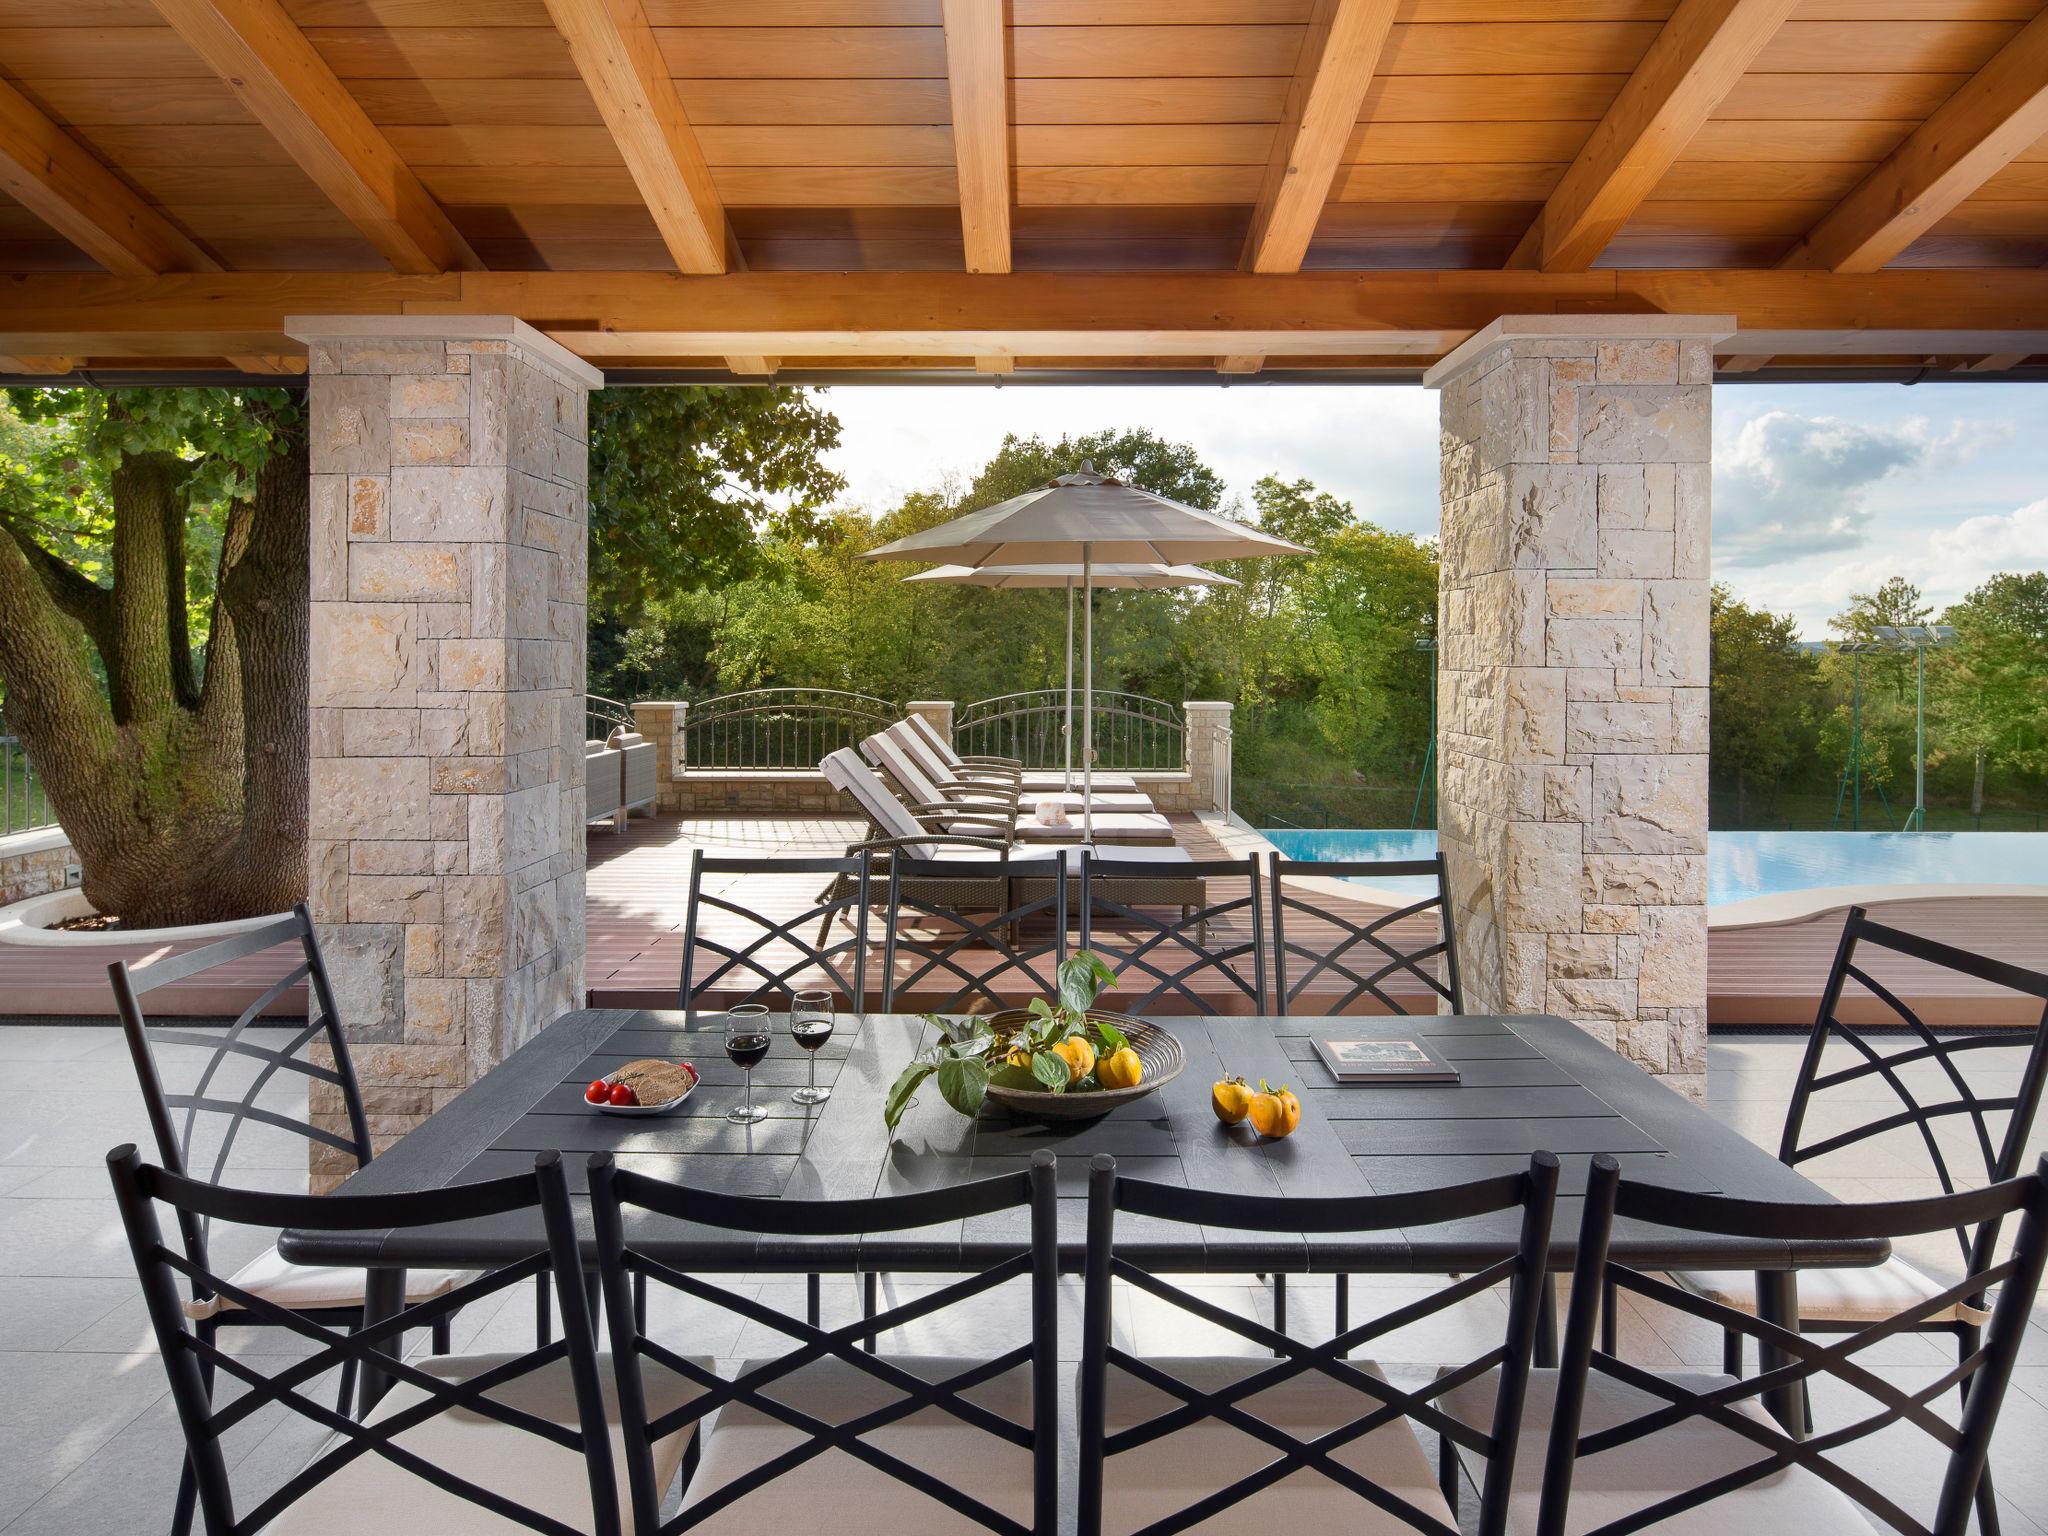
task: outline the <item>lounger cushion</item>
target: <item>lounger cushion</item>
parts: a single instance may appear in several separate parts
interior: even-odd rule
[[[1900,1257],[1893,1257],[1881,1265],[1849,1268],[1829,1267],[1800,1270],[1797,1285],[1799,1311],[1803,1319],[1861,1324],[1884,1321],[1941,1294],[1949,1287],[1927,1276]],[[1683,1271],[1670,1274],[1673,1283],[1713,1302],[1754,1316],[1757,1311],[1756,1277],[1753,1271]],[[1990,1311],[1957,1302],[1928,1314],[1927,1322],[1964,1321],[1980,1325],[1990,1321]]]
[[[1112,1457],[1106,1462],[1103,1529],[1112,1535],[1142,1529],[1272,1462],[1276,1449],[1219,1420],[1205,1419]],[[1232,1534],[1254,1529],[1308,1536],[1312,1533],[1411,1533],[1415,1530],[1318,1472],[1304,1468],[1187,1530]],[[1458,1523],[1440,1494],[1432,1466],[1405,1421],[1398,1419],[1340,1448],[1332,1457],[1454,1530]],[[1254,1395],[1238,1406],[1262,1421],[1304,1441],[1351,1423],[1375,1405],[1365,1394],[1312,1371]],[[1110,1432],[1137,1425],[1179,1405],[1179,1401],[1113,1367],[1109,1371],[1106,1423]],[[1202,1392],[1219,1390],[1275,1363],[1268,1358],[1154,1358],[1147,1362]],[[1348,1365],[1382,1381],[1385,1375],[1371,1361],[1352,1359]]]
[[[1171,826],[1162,814],[1110,813],[1092,817],[1092,839],[1100,844],[1145,843],[1164,845],[1172,843]],[[1091,833],[1081,816],[1076,814],[1068,827],[1045,827],[1020,817],[1015,829],[1016,840],[1021,843],[1056,842],[1078,842]]]
[[[761,1536],[765,1533],[826,1536],[900,1536],[987,1531],[941,1503],[888,1474],[835,1448],[754,1489],[691,1530],[709,1536]],[[1023,1524],[1032,1523],[1032,1464],[1030,1453],[934,1406],[862,1436],[865,1443],[905,1461]],[[808,1440],[807,1436],[753,1405],[735,1402],[721,1409],[685,1495],[685,1509],[754,1467]],[[768,1386],[763,1395],[835,1425],[901,1400],[898,1389],[837,1358],[826,1358]],[[1024,1365],[962,1394],[966,1399],[1023,1426],[1031,1423],[1030,1367]],[[925,1380],[941,1380],[971,1368],[974,1360],[891,1355],[889,1363]],[[749,1360],[738,1369],[743,1373],[770,1362]]]
[[[428,1461],[582,1532],[593,1530],[587,1467],[582,1454],[472,1411],[450,1408],[399,1434],[397,1443]],[[497,1536],[524,1529],[373,1454],[361,1456],[312,1490],[268,1527],[268,1536],[331,1536],[337,1532],[433,1532],[437,1536]],[[493,1399],[568,1426],[578,1421],[566,1358],[494,1389]],[[686,1379],[643,1360],[643,1374],[650,1415],[659,1417],[697,1396],[699,1389]],[[631,1509],[611,1358],[601,1357],[598,1372],[606,1403],[622,1519],[630,1530]],[[511,1355],[433,1357],[418,1363],[424,1371],[458,1381],[481,1374],[518,1357]],[[673,1481],[695,1428],[692,1424],[654,1445],[656,1485],[664,1491]],[[426,1399],[420,1389],[400,1382],[380,1401],[367,1422],[378,1423]],[[693,1361],[709,1372],[713,1362],[701,1359]]]
[[[283,1260],[274,1245],[241,1267],[229,1280],[235,1287],[295,1312],[363,1306],[366,1274],[361,1268],[299,1265]],[[435,1299],[475,1276],[474,1270],[409,1269],[406,1273],[405,1301],[409,1304]],[[219,1296],[202,1301],[186,1301],[185,1314],[194,1321],[241,1310],[239,1302]]]
[[[1566,1529],[1569,1536],[1592,1530],[1764,1458],[1770,1453],[1756,1443],[1703,1419],[1691,1418],[1622,1446],[1576,1460]],[[1811,1472],[1788,1467],[1688,1512],[1665,1517],[1653,1527],[1659,1536],[1729,1536],[1730,1532],[1795,1533],[1799,1536],[1870,1536],[1873,1529],[1852,1501]],[[1538,1370],[1532,1374],[1519,1442],[1507,1527],[1516,1536],[1535,1533],[1557,1372]],[[1626,1422],[1660,1406],[1665,1400],[1597,1373],[1589,1379],[1580,1432],[1585,1434]],[[1474,1428],[1490,1432],[1498,1371],[1453,1388],[1439,1401],[1448,1413]],[[1734,1379],[1711,1373],[1659,1373],[1687,1391],[1705,1391]],[[1739,1412],[1763,1422],[1770,1422],[1753,1398],[1736,1405]]]

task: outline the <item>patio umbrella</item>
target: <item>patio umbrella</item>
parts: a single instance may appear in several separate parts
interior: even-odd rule
[[[864,559],[953,562],[978,567],[1080,562],[1084,592],[1091,588],[1095,563],[1175,565],[1214,559],[1240,559],[1309,551],[1218,514],[1194,508],[1101,474],[1084,462],[1080,469],[1006,501],[868,551]],[[1083,676],[1083,750],[1084,796],[1092,789],[1092,604],[1084,605]],[[1084,797],[1084,834],[1092,839],[1092,810]]]
[[[1063,744],[1063,789],[1071,789],[1074,646],[1074,589],[1085,573],[1080,565],[989,566],[985,567],[946,565],[903,578],[908,582],[931,582],[996,589],[1035,589],[1064,587],[1067,596]],[[1194,586],[1238,586],[1238,581],[1198,566],[1096,565],[1091,572],[1093,589],[1153,590]]]

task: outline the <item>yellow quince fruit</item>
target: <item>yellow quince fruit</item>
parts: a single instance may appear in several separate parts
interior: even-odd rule
[[[1128,1045],[1118,1049],[1096,1063],[1096,1074],[1103,1089],[1123,1089],[1138,1086],[1142,1076],[1142,1062],[1137,1052]]]
[[[1069,1067],[1070,1083],[1077,1082],[1096,1067],[1096,1055],[1093,1045],[1083,1037],[1073,1036],[1053,1047],[1053,1052],[1066,1061]]]

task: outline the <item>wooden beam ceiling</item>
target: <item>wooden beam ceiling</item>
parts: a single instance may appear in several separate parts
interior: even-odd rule
[[[11,355],[138,358],[284,354],[287,315],[513,315],[525,317],[585,356],[603,360],[774,358],[785,368],[831,366],[831,360],[954,359],[964,371],[977,358],[1077,358],[1079,366],[1120,366],[1133,358],[1213,368],[1216,357],[1433,358],[1500,315],[1733,314],[1740,328],[1727,347],[1732,354],[1875,356],[2048,351],[2048,271],[1899,269],[1847,278],[1824,272],[1604,269],[1576,274],[1448,270],[1255,276],[1237,273],[1015,274],[997,277],[954,272],[814,274],[756,272],[690,279],[667,272],[473,272],[420,278],[360,273],[174,275],[144,280],[85,274],[19,275],[0,283],[0,351]]]
[[[108,271],[127,276],[220,270],[217,262],[10,84],[0,80],[0,188]]]
[[[2048,131],[2048,10],[2028,24],[1835,207],[1782,259],[1780,266],[1867,274],[1885,266]]]
[[[679,271],[692,274],[718,274],[728,270],[728,252],[736,250],[710,170],[639,0],[547,0],[547,7]]]
[[[419,275],[481,266],[469,245],[276,0],[153,0],[159,12],[396,271]]]
[[[1240,265],[1245,271],[1273,274],[1299,271],[1329,196],[1338,168],[1357,128],[1362,107],[1399,5],[1397,0],[1316,0],[1254,211]]]
[[[943,0],[945,55],[966,269],[974,274],[1011,272],[1010,170],[1008,36],[1004,0]]]
[[[1515,249],[1508,266],[1555,272],[1587,270],[1660,182],[1687,145],[1796,8],[1799,0],[1682,0]]]

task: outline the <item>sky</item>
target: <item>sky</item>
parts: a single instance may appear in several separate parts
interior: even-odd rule
[[[1744,600],[1796,617],[1802,637],[1819,639],[1850,596],[1899,573],[1915,581],[1938,610],[1998,571],[2048,569],[2048,388],[2037,384],[1730,385],[1715,389],[1714,574]],[[1173,386],[837,387],[825,392],[845,431],[831,463],[848,477],[850,503],[881,511],[908,491],[966,479],[998,448],[1006,432],[1052,437],[1140,425],[1193,446],[1240,499],[1266,473],[1313,481],[1382,526],[1434,536],[1439,523],[1435,396],[1417,386]]]

